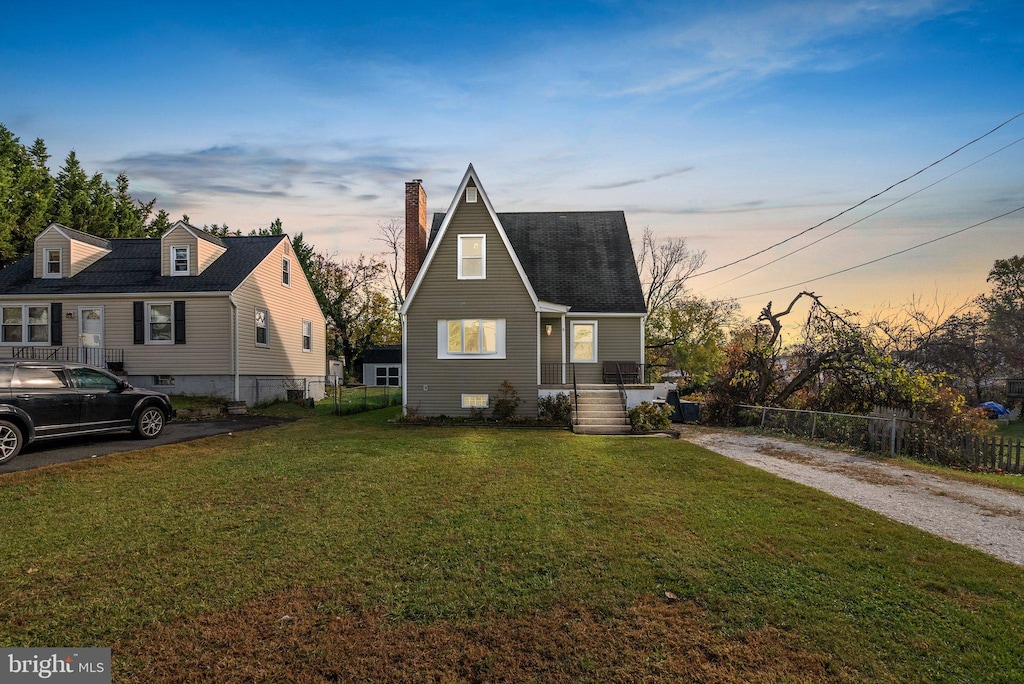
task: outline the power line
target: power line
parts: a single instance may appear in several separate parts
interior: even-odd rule
[[[804,285],[849,272],[862,267],[874,264],[879,262],[954,236],[1022,210],[1024,210],[1024,205],[1012,210],[972,225],[913,246],[854,266],[800,282],[736,298],[736,300],[742,300],[776,292],[787,289]]]
[[[948,154],[895,183],[831,217],[822,221],[783,240],[744,257],[718,267],[691,275],[690,278],[707,275],[743,262],[799,237],[857,208],[921,174],[955,155],[964,149],[987,137],[1018,118],[1024,116],[1024,112],[1020,112],[984,134],[962,145]]]
[[[775,259],[708,288],[713,289],[732,282],[738,279],[772,265],[821,242],[878,214],[966,170],[1024,140],[1023,136],[981,158],[915,191],[845,226]]]

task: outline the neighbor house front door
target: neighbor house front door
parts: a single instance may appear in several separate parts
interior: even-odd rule
[[[104,368],[103,348],[104,326],[103,307],[79,307],[79,362]]]

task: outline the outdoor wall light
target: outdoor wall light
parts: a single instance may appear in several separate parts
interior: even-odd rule
[[[546,324],[545,327],[545,334],[550,337],[552,333],[552,328],[554,327],[550,324]]]

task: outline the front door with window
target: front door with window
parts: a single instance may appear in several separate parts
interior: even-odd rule
[[[103,347],[104,343],[104,330],[103,307],[79,307],[79,362],[100,367],[104,367]]]

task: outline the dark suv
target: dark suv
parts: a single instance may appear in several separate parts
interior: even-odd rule
[[[125,430],[133,430],[138,438],[149,439],[157,437],[173,414],[169,399],[165,394],[136,388],[104,370],[83,364],[37,361],[0,361],[0,465],[18,455],[24,445],[42,439]]]

